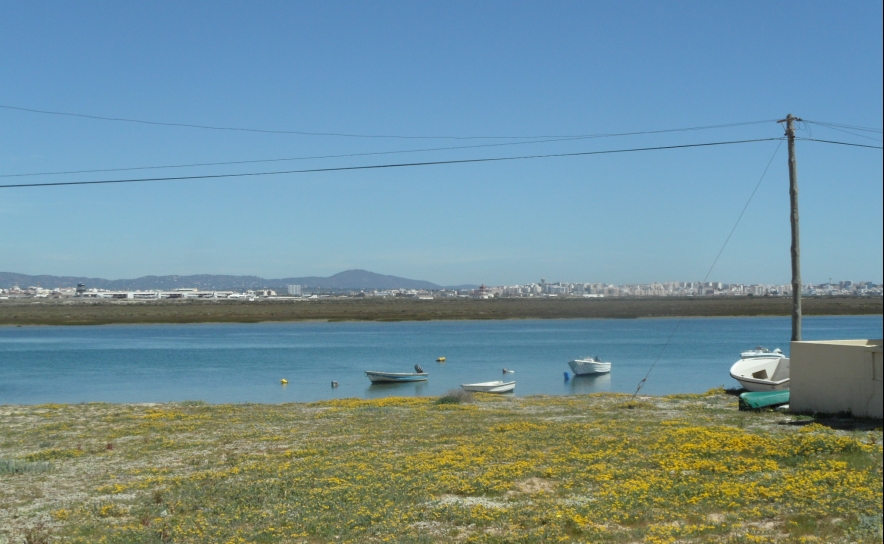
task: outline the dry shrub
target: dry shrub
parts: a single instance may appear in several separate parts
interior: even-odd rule
[[[471,402],[475,399],[472,393],[461,389],[451,389],[443,396],[436,401],[436,404],[458,404]]]

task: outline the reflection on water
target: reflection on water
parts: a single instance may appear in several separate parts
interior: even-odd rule
[[[428,381],[414,381],[416,382],[384,383],[372,383],[364,389],[364,398],[378,398],[390,396],[426,396],[428,388]]]
[[[572,394],[586,394],[607,391],[611,391],[611,373],[588,375],[577,375],[570,378],[568,385],[568,391]],[[613,367],[611,372],[616,371]]]

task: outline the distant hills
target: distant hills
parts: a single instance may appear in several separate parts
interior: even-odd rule
[[[100,278],[95,278],[43,275],[29,275],[5,272],[0,272],[0,288],[40,286],[46,288],[73,287],[82,282],[88,287],[111,290],[167,290],[193,287],[203,290],[237,290],[266,288],[271,289],[284,290],[286,285],[296,284],[308,289],[412,289],[435,290],[444,288],[431,282],[375,273],[357,269],[345,271],[328,277],[294,277],[275,279],[267,279],[255,276],[209,275],[210,274],[182,276],[175,275],[161,276],[148,276],[132,279],[109,280]],[[468,288],[476,286],[456,286],[460,288]]]

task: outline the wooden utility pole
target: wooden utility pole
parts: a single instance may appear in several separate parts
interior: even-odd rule
[[[797,162],[795,154],[794,133],[794,122],[801,120],[789,114],[785,119],[778,122],[786,122],[786,134],[788,141],[788,161],[790,184],[790,198],[791,212],[790,216],[791,228],[791,236],[792,294],[793,298],[792,309],[792,341],[800,341],[802,325],[801,292],[802,286],[800,270],[799,216],[798,207],[798,187]]]

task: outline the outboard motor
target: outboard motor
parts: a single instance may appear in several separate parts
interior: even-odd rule
[[[416,364],[415,363],[414,368],[417,373],[424,373],[424,371],[420,365]]]

